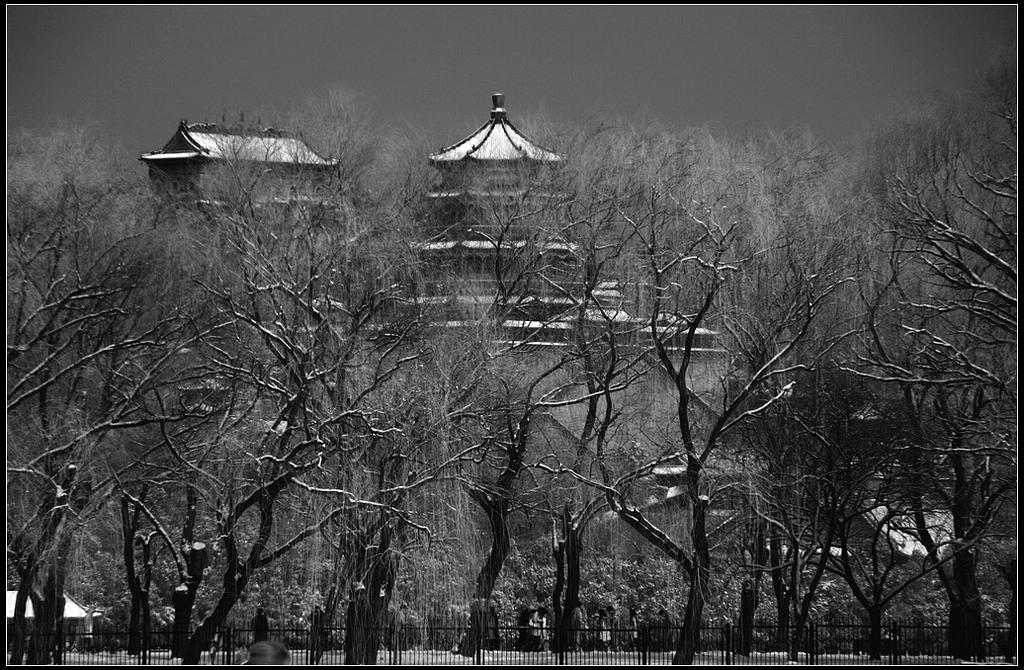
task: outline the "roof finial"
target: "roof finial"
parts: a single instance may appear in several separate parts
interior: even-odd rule
[[[493,93],[492,98],[493,108],[491,114],[492,119],[503,119],[506,115],[506,111],[504,108],[504,94],[500,93]]]

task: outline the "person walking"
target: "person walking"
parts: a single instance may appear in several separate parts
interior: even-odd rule
[[[536,652],[541,651],[542,617],[541,613],[539,609],[531,609],[528,621],[528,638],[525,652]]]
[[[326,636],[325,623],[325,612],[319,604],[315,606],[310,618],[309,643],[309,651],[311,652],[314,663],[318,663],[325,648]]]
[[[484,648],[490,650],[495,651],[499,650],[501,646],[498,615],[496,607],[493,603],[488,603],[485,613],[484,626]]]
[[[674,621],[671,616],[665,608],[661,608],[658,613],[655,649],[659,651],[670,651],[674,647],[675,637]]]
[[[640,621],[636,609],[632,607],[629,610],[627,626],[628,632],[628,644],[630,650],[637,650],[639,647],[639,637]]]
[[[602,608],[598,610],[596,624],[595,622],[596,636],[595,643],[598,651],[609,651],[611,644],[611,631],[610,624],[606,610]]]
[[[618,617],[614,606],[610,605],[607,608],[608,621],[611,633],[610,647],[612,651],[620,651],[624,649],[624,641],[622,632],[625,627]]]
[[[269,638],[269,620],[263,607],[258,607],[252,622],[251,626],[253,634],[253,642],[267,641]]]
[[[534,613],[532,609],[523,608],[517,620],[518,633],[518,637],[515,648],[518,651],[523,652],[530,651],[530,624]]]
[[[576,651],[584,651],[587,646],[587,613],[582,604],[579,604],[573,609],[571,615],[571,650]]]
[[[550,649],[549,638],[549,629],[548,610],[542,606],[537,609],[537,622],[538,646],[540,651],[547,651]]]

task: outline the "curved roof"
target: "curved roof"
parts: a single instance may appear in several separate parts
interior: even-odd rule
[[[527,138],[507,118],[506,111],[503,106],[504,98],[503,94],[494,94],[492,98],[494,106],[491,112],[491,118],[472,134],[459,142],[428,156],[432,162],[446,163],[468,159],[492,161],[507,161],[524,159],[549,162],[560,161],[560,156]]]
[[[302,140],[290,137],[284,132],[268,129],[261,131],[233,131],[214,124],[188,124],[183,120],[174,136],[161,151],[141,155],[142,161],[155,161],[202,157],[217,160],[234,160],[319,166],[336,165],[336,160],[322,158],[306,145]]]

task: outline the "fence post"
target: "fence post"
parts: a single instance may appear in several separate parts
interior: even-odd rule
[[[986,641],[987,639],[987,627],[983,625],[981,626],[980,639],[975,647],[977,651],[977,661],[984,663],[987,659]]]
[[[55,664],[64,665],[66,660],[66,655],[67,641],[64,632],[63,621],[62,619],[58,626],[57,633],[57,642],[54,655],[53,655]]]
[[[649,626],[643,625],[640,630],[639,642],[640,652],[640,665],[649,665]]]
[[[475,619],[477,619],[474,625],[475,633],[477,642],[474,657],[474,665],[483,665],[483,648],[486,643],[484,632],[484,620],[482,614]]]
[[[723,634],[725,650],[725,657],[724,662],[727,666],[732,664],[732,627],[731,622],[725,622],[723,630]]]
[[[140,662],[141,665],[149,665],[150,632],[149,627],[145,625],[142,626],[141,637]]]
[[[817,645],[816,624],[812,621],[808,623],[808,630],[807,643],[808,649],[807,653],[808,657],[808,664],[812,665],[816,664],[816,649]]]
[[[895,665],[900,663],[899,636],[899,625],[897,622],[893,622],[890,627],[890,663]]]

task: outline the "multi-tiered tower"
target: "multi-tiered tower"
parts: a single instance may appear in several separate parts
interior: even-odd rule
[[[420,287],[420,303],[432,307],[436,320],[451,328],[468,327],[485,320],[497,326],[497,337],[514,346],[557,347],[566,345],[572,328],[570,317],[580,262],[575,245],[565,238],[559,224],[560,196],[558,184],[562,157],[525,136],[508,118],[502,93],[492,95],[493,106],[489,119],[468,137],[429,156],[430,164],[439,172],[440,184],[430,193],[424,240],[418,245],[425,270],[424,285]]]

